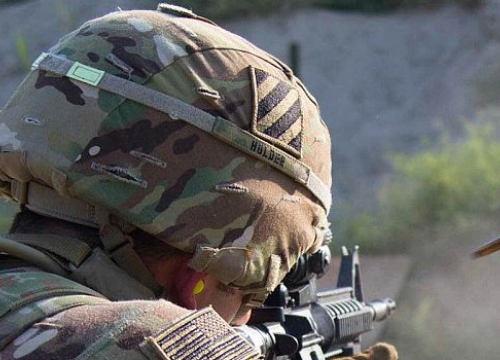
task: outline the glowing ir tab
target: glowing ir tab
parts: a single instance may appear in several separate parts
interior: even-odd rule
[[[75,62],[66,75],[71,78],[75,80],[83,82],[89,84],[93,86],[97,86],[103,77],[105,73],[104,71],[82,64],[78,62]]]

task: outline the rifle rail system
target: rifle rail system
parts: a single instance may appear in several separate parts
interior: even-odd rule
[[[396,308],[394,299],[386,298],[365,302],[364,300],[359,262],[358,246],[351,251],[344,247],[341,248],[341,262],[338,278],[337,287],[324,291],[317,292],[316,280],[327,271],[331,257],[328,245],[331,238],[326,239],[323,246],[316,254],[302,256],[295,266],[266,301],[264,307],[254,310],[249,325],[239,327],[235,329],[260,351],[265,360],[316,360],[331,359],[337,356],[349,356],[361,351],[361,335],[372,330],[375,322],[379,322],[388,318]]]

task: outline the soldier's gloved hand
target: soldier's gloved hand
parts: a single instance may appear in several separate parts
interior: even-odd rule
[[[386,343],[377,343],[362,353],[355,355],[351,357],[345,357],[337,359],[338,360],[398,360],[398,354],[394,346]]]

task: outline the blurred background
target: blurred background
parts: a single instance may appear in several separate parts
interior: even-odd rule
[[[395,344],[403,360],[450,359],[496,359],[500,350],[500,310],[500,254],[477,260],[470,258],[471,251],[500,233],[500,0],[268,0],[239,1],[221,0],[171,0],[217,21],[224,27],[248,39],[288,63],[317,98],[332,135],[334,190],[334,203],[331,219],[335,240],[334,255],[340,245],[361,245],[361,259],[367,298],[390,296],[397,298],[399,307],[394,317],[366,340],[366,344],[381,339]],[[0,0],[0,108],[4,105],[30,67],[31,62],[61,36],[79,26],[86,20],[118,9],[155,9],[157,2],[149,0],[78,1],[74,0]],[[0,207],[0,229],[6,230],[17,207],[5,201]],[[333,281],[334,273],[323,284]]]

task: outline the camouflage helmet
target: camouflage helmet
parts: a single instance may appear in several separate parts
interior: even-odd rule
[[[253,293],[271,291],[303,253],[315,251],[321,244],[331,200],[330,138],[315,100],[286,65],[245,40],[186,10],[163,4],[155,11],[118,11],[88,22],[64,37],[52,48],[36,60],[31,71],[0,115],[0,173],[4,190],[29,208],[41,212],[51,196],[39,196],[35,189],[42,187],[55,192],[62,202],[78,198],[89,205],[86,217],[51,209],[48,214],[77,222],[101,224],[107,213],[162,240],[168,244],[193,255],[190,267],[213,275],[225,284]]]

